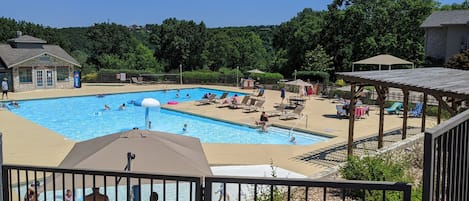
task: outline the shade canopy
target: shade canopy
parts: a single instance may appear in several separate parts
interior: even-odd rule
[[[313,85],[300,79],[297,79],[297,80],[286,82],[285,85],[301,86],[313,86]]]
[[[59,166],[61,168],[68,168],[87,169],[117,171],[123,171],[127,164],[127,153],[130,152],[136,156],[132,161],[131,166],[131,172],[140,172],[166,174],[204,176],[212,174],[199,139],[191,137],[146,130],[139,130],[137,129],[109,135],[77,143],[72,149]]]
[[[353,62],[353,65],[357,64],[368,65],[377,65],[381,66],[382,65],[388,65],[390,70],[392,68],[389,66],[396,65],[412,65],[413,67],[413,63],[399,58],[391,55],[385,54],[381,54],[383,55],[379,55],[365,59],[359,61]],[[354,71],[354,67],[352,67],[352,71]]]
[[[254,70],[250,70],[246,72],[253,73],[261,74],[266,73],[258,69],[252,69]]]

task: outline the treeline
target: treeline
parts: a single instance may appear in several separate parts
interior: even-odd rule
[[[142,27],[137,26],[129,27],[113,23],[98,23],[90,27],[56,29],[13,19],[0,18],[0,41],[3,42],[15,36],[15,32],[19,30],[26,34],[45,39],[50,43],[60,45],[82,64],[84,73],[99,71],[101,69],[120,69],[143,70],[150,72],[165,72],[178,71],[180,64],[185,71],[196,70],[205,70],[218,71],[222,69],[235,69],[239,67],[241,71],[257,68],[264,71],[281,73],[288,78],[295,71],[312,71],[332,74],[333,72],[350,70],[351,62],[379,54],[391,54],[413,62],[419,65],[424,63],[424,31],[418,27],[434,10],[469,9],[467,3],[440,6],[436,1],[420,0],[370,0],[350,1],[352,5],[346,5],[344,0],[334,0],[328,7],[328,11],[314,11],[306,8],[290,20],[279,25],[213,28],[207,28],[205,23],[168,18],[160,24],[149,24]]]

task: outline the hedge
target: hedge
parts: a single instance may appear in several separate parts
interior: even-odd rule
[[[280,80],[284,78],[282,74],[278,73],[265,73],[261,74],[252,74],[252,78],[256,79],[259,78],[259,82],[262,84],[275,84]]]
[[[305,81],[309,79],[311,81],[320,81],[324,83],[326,86],[329,81],[330,77],[329,73],[320,71],[297,71],[296,75],[297,79],[301,79],[305,80]],[[294,77],[294,74],[293,75]]]
[[[219,72],[201,71],[185,71],[187,72],[183,72],[183,82],[186,83],[218,83],[220,79],[220,74]]]

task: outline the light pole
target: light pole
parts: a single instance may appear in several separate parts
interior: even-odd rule
[[[294,71],[294,80],[296,80],[297,72],[296,68]]]
[[[239,88],[239,74],[238,76],[239,72],[239,66],[237,66],[236,71],[237,69],[236,74],[236,87]]]
[[[183,81],[182,75],[183,77],[182,72],[182,64],[179,65],[180,69],[180,84],[182,87]]]

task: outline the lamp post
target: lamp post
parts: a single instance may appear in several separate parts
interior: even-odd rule
[[[297,72],[296,68],[294,71],[294,80],[296,80]]]
[[[183,77],[182,72],[182,64],[179,65],[180,69],[180,84],[182,87],[183,81],[182,75]]]
[[[236,75],[236,87],[239,88],[239,74],[238,76],[239,70],[239,66],[237,66],[236,70],[237,68]]]

